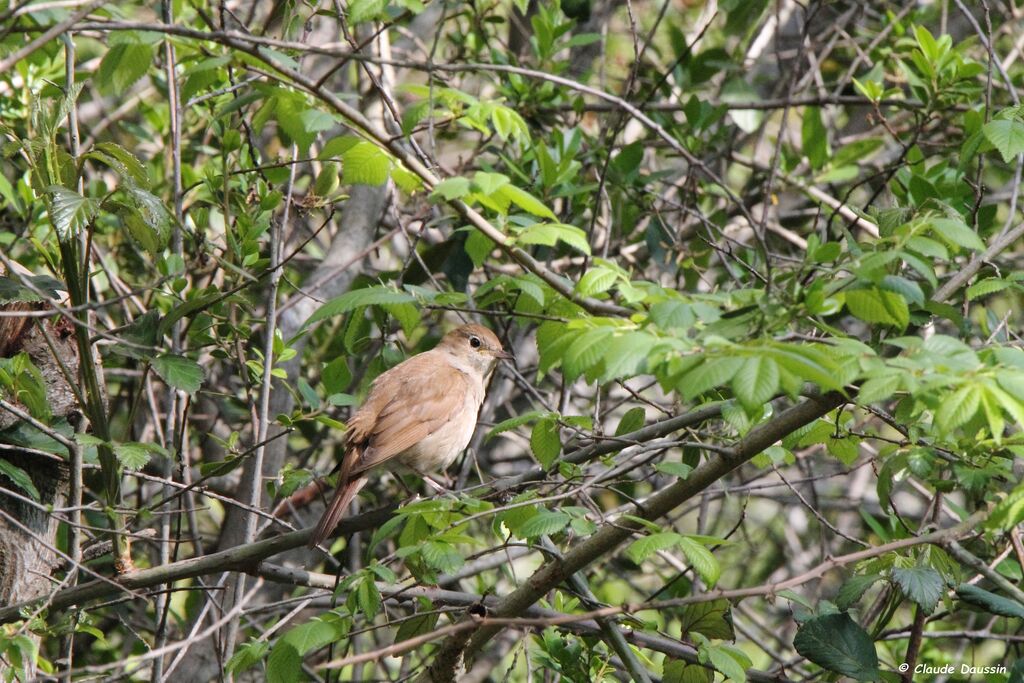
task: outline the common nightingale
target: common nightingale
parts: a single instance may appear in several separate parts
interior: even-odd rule
[[[365,484],[370,471],[381,466],[399,464],[423,476],[446,469],[467,446],[473,434],[488,379],[498,360],[512,358],[492,331],[476,323],[458,327],[447,334],[435,348],[411,357],[380,375],[373,382],[366,400],[348,421],[345,445],[334,495],[314,531],[309,543],[312,548],[330,536],[353,499]]]

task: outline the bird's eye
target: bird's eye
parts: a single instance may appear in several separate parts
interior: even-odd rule
[[[479,338],[475,336],[471,336],[469,340],[470,344],[472,348],[479,348],[482,342]]]

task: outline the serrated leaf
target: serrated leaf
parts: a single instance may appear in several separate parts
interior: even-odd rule
[[[395,636],[395,643],[401,642],[430,632],[434,630],[440,616],[440,612],[430,612],[432,613],[416,614],[402,622]]]
[[[902,381],[901,374],[894,371],[884,376],[868,379],[861,386],[860,390],[857,395],[857,402],[862,405],[866,405],[882,401],[893,395],[899,388]]]
[[[601,267],[596,267],[587,271],[579,281],[576,286],[577,292],[584,296],[593,296],[607,291],[614,286],[619,277],[618,273],[610,269]]]
[[[144,75],[155,59],[153,49],[150,45],[142,43],[124,42],[112,46],[103,57],[96,73],[96,80],[101,92],[106,95],[124,95],[129,88]]]
[[[392,162],[391,157],[375,144],[361,139],[342,153],[342,181],[346,184],[382,185],[387,181],[392,168]]]
[[[746,673],[743,666],[737,658],[738,651],[721,646],[706,646],[701,648],[702,652],[706,653],[712,665],[728,680],[734,681],[738,683],[745,683],[746,679]]]
[[[604,342],[613,335],[613,329],[609,327],[598,327],[584,332],[573,340],[565,352],[562,360],[563,368],[568,379],[573,380],[583,374],[602,359],[606,351]]]
[[[639,430],[644,426],[646,418],[646,410],[642,407],[637,406],[631,409],[624,414],[616,428],[615,432],[615,436],[621,436]]]
[[[962,220],[946,218],[934,218],[929,220],[929,224],[935,232],[950,243],[972,250],[981,251],[985,250],[985,245],[976,232],[966,225]]]
[[[96,200],[84,197],[79,193],[61,186],[54,185],[47,188],[51,196],[50,207],[50,218],[59,240],[66,241],[71,239],[94,219],[99,210],[99,204]]]
[[[351,0],[347,3],[348,7],[348,19],[350,23],[354,25],[366,21],[374,19],[381,18],[387,5],[387,0]]]
[[[632,542],[625,551],[628,557],[636,564],[641,564],[648,558],[659,551],[674,547],[680,542],[683,536],[675,532],[657,532],[640,538]]]
[[[470,192],[470,180],[464,177],[453,177],[444,180],[437,184],[431,194],[432,198],[440,197],[447,201],[450,201],[464,197]]]
[[[986,278],[975,283],[968,288],[966,295],[969,302],[979,298],[1004,290],[1012,286],[1012,283],[1006,281],[998,278]]]
[[[138,443],[121,443],[113,445],[113,450],[115,455],[123,468],[132,471],[138,470],[145,466],[149,461],[152,454],[151,450]]]
[[[384,286],[375,286],[350,291],[332,299],[325,303],[311,315],[305,324],[307,326],[324,319],[370,305],[387,305],[413,303],[417,300],[412,295]]]
[[[279,642],[285,642],[291,644],[296,650],[300,656],[334,642],[340,635],[336,626],[320,619],[314,619],[289,629],[281,638]]]
[[[935,414],[935,425],[941,433],[947,433],[965,423],[973,417],[980,406],[981,393],[978,387],[974,385],[968,385],[961,388],[944,398]]]
[[[552,418],[546,418],[539,421],[533,428],[530,441],[531,449],[541,466],[546,469],[550,467],[558,456],[561,450],[558,423]]]
[[[853,290],[846,292],[846,305],[851,313],[865,322],[883,324],[905,329],[909,322],[909,310],[906,300],[894,292],[872,288]]]
[[[932,614],[944,592],[944,582],[941,575],[931,567],[912,567],[910,568],[894,568],[891,575],[894,582],[898,585],[905,596],[914,602],[927,614]]]
[[[171,387],[193,395],[201,386],[205,376],[203,369],[198,363],[185,357],[171,354],[163,354],[153,359],[152,366],[155,372]]]
[[[794,640],[794,646],[798,653],[823,668],[852,678],[859,681],[875,681],[880,677],[877,654],[870,636],[845,613],[825,615],[813,618],[801,625]]]
[[[497,424],[488,431],[485,437],[485,441],[488,441],[498,434],[511,430],[545,416],[550,414],[546,411],[533,410],[505,420]]]
[[[686,399],[691,401],[701,394],[709,390],[723,385],[731,380],[745,360],[734,356],[709,357],[701,364],[686,374],[678,383],[678,388]]]
[[[516,534],[524,538],[532,538],[544,535],[552,535],[559,532],[569,524],[571,517],[566,513],[560,511],[546,510],[540,510],[537,514],[531,517],[517,529]]]
[[[1015,119],[998,119],[987,122],[982,127],[983,134],[1000,153],[1005,163],[1011,163],[1018,154],[1024,153],[1024,122]]]
[[[732,379],[732,387],[737,397],[748,410],[756,409],[771,399],[779,389],[779,369],[775,361],[770,358],[758,356],[752,356],[745,359]]]
[[[266,667],[266,677],[267,683],[297,683],[302,669],[302,659],[295,647],[289,643],[279,641],[273,648],[267,658]]]
[[[995,615],[1020,619],[1024,619],[1024,606],[1015,601],[1003,597],[991,592],[970,584],[962,583],[955,590],[961,600],[978,608]]]
[[[692,632],[696,632],[713,639],[730,640],[735,639],[735,634],[729,617],[730,603],[725,598],[712,601],[697,603],[684,606],[679,615],[681,630],[684,636]]]
[[[690,538],[683,536],[679,542],[679,546],[688,561],[709,588],[713,588],[721,574],[721,568],[719,562],[707,548]]]
[[[590,254],[590,247],[584,231],[574,226],[560,223],[538,223],[520,232],[515,238],[516,244],[536,244],[553,247],[560,241],[586,254]]]
[[[507,200],[521,209],[533,215],[554,221],[558,221],[556,215],[541,201],[526,191],[512,184],[509,184],[502,187],[495,193],[495,197],[502,199]]]
[[[840,589],[835,600],[836,606],[842,611],[846,611],[851,606],[858,601],[871,586],[883,578],[880,574],[876,574],[853,576],[846,581]]]
[[[0,475],[4,476],[36,502],[40,502],[40,494],[38,490],[35,486],[29,474],[21,468],[0,457]]]
[[[666,660],[663,667],[662,679],[662,683],[713,683],[714,677],[714,673],[709,669],[697,664],[691,664],[681,660]]]

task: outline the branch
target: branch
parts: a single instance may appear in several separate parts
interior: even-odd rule
[[[751,431],[736,447],[732,456],[717,455],[692,472],[688,478],[679,480],[642,504],[634,506],[628,513],[647,520],[659,519],[704,490],[713,483],[790,433],[828,413],[843,403],[844,398],[840,393],[832,392],[803,402],[779,414],[777,418]],[[546,593],[580,570],[609,553],[631,537],[634,532],[642,530],[642,525],[623,516],[618,524],[604,527],[574,547],[560,559],[549,560],[516,590],[499,600],[491,614],[498,618],[513,617],[523,613]],[[475,632],[464,644],[461,633],[449,638],[438,651],[434,662],[421,680],[438,682],[455,680],[455,671],[465,655],[472,655],[501,630],[502,626],[491,623],[476,625]]]
[[[55,592],[47,599],[37,599],[0,607],[0,624],[18,620],[23,609],[33,609],[43,604],[52,612],[114,595],[121,591],[131,591],[224,571],[253,572],[264,559],[285,551],[305,546],[312,532],[309,528],[211,554],[187,559],[148,569],[131,571],[111,580],[98,580]],[[348,534],[378,527],[390,518],[394,508],[386,507],[343,520],[339,525],[339,533]]]

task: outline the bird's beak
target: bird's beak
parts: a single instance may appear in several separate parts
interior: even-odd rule
[[[512,354],[502,350],[503,351],[496,351],[494,355],[497,359],[513,361],[515,358]]]

